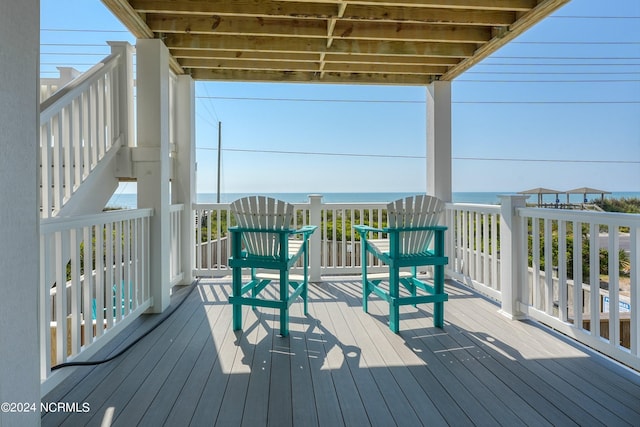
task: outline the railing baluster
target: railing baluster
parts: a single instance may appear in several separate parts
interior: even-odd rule
[[[123,268],[124,264],[123,255],[123,247],[124,243],[122,237],[122,221],[115,222],[115,255],[116,259],[115,266],[116,278],[115,289],[116,311],[116,322],[122,321],[123,313],[121,301],[121,298],[123,290]]]
[[[598,240],[599,234],[598,225],[594,223],[591,223],[589,229],[589,241],[590,255],[589,259],[590,273],[590,310],[591,320],[590,324],[592,336],[600,337],[600,296],[599,275],[600,271],[599,256],[599,244]]]
[[[93,257],[92,250],[93,226],[85,226],[83,229],[83,270],[84,268],[83,275],[84,279],[82,288],[83,296],[83,310],[82,310],[84,325],[83,342],[84,340],[84,347],[92,342],[91,320],[93,292],[93,279],[92,275]]]
[[[568,295],[567,274],[567,263],[566,256],[567,250],[566,221],[560,220],[558,224],[558,289],[559,299],[558,303],[559,317],[563,322],[567,322],[568,310],[568,306],[567,299]]]
[[[55,289],[56,293],[55,316],[55,320],[57,328],[56,333],[56,359],[59,363],[66,361],[67,355],[67,336],[68,332],[67,317],[67,307],[66,280],[63,276],[63,251],[63,239],[60,231],[53,234],[54,248],[54,254],[53,258],[55,271]]]
[[[620,343],[619,300],[619,265],[618,261],[619,239],[619,232],[618,227],[609,226],[608,231],[609,236],[608,241],[608,258],[607,262],[608,268],[608,285],[609,307],[609,329],[608,333],[610,344],[614,347],[618,347]]]
[[[81,349],[81,331],[82,293],[81,268],[81,250],[82,232],[75,228],[70,229],[70,249],[71,271],[71,349],[71,354],[78,354]]]
[[[131,243],[130,239],[131,235],[131,220],[125,220],[123,223],[123,231],[124,249],[123,253],[124,261],[124,292],[118,295],[117,300],[119,305],[121,300],[124,305],[124,316],[130,315],[131,307],[131,297],[132,271],[131,259],[132,261],[131,247]]]
[[[113,223],[109,223],[105,224],[105,255],[106,277],[105,281],[106,307],[106,328],[108,329],[112,327],[114,323],[114,307],[118,307],[114,303],[114,294],[113,290],[114,286],[114,267],[115,263],[113,251],[114,240],[113,237]]]
[[[583,289],[582,285],[583,281],[582,266],[583,253],[582,252],[582,223],[578,221],[574,221],[573,225],[573,277],[574,316],[574,326],[580,329],[584,328],[582,320],[584,310],[583,299]]]
[[[94,298],[95,308],[95,319],[95,337],[98,337],[102,335],[104,327],[105,296],[104,271],[105,266],[103,256],[104,252],[103,247],[103,235],[104,227],[101,223],[95,226],[95,270],[95,284],[94,282],[95,290]]]
[[[544,246],[544,262],[545,268],[544,293],[543,291],[544,299],[542,309],[548,314],[553,314],[553,259],[552,255],[553,251],[552,225],[552,221],[548,218],[544,220],[543,240]]]

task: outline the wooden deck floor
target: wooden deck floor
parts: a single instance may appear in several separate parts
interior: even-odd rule
[[[275,310],[263,309],[245,314],[243,334],[231,331],[231,309],[227,302],[229,282],[202,281],[186,299],[184,304],[170,317],[123,356],[103,365],[81,368],[42,400],[46,402],[89,403],[88,413],[50,413],[42,416],[42,426],[64,425],[233,426],[360,426],[517,425],[596,426],[640,425],[640,377],[530,322],[510,321],[497,313],[499,307],[456,283],[446,284],[450,299],[445,306],[445,329],[433,328],[430,305],[403,308],[400,335],[388,330],[386,309],[374,296],[370,315],[361,311],[359,281],[340,279],[311,285],[309,317],[302,316],[302,303],[293,304],[289,338],[279,337]],[[102,353],[102,357],[133,340],[157,320],[157,316],[143,316]]]

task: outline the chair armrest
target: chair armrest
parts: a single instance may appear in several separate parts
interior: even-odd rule
[[[370,226],[364,225],[354,225],[353,228],[357,230],[361,235],[361,236],[366,237],[366,233],[371,232],[385,232],[385,230],[383,229],[375,228]]]
[[[314,225],[306,225],[299,229],[291,231],[291,234],[303,234],[306,236],[305,237],[310,235],[313,234],[318,227]]]
[[[421,227],[406,227],[390,228],[386,227],[381,231],[386,233],[395,232],[400,232],[421,231],[429,231],[427,230],[436,231],[445,231],[449,228],[446,226],[423,226]]]

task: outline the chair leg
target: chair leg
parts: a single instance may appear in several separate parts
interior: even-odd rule
[[[411,294],[414,297],[418,296],[417,295],[417,288],[414,281],[417,277],[417,270],[416,266],[414,266],[412,267]],[[417,304],[413,304],[413,308],[417,308]]]
[[[280,299],[282,306],[280,309],[280,331],[282,336],[285,337],[289,335],[289,329],[288,325],[289,321],[289,315],[288,308],[289,310],[288,297],[289,293],[288,272],[286,271],[280,271]]]
[[[303,299],[303,312],[305,316],[308,315],[308,281],[306,275],[301,286],[303,286],[303,291],[302,289],[301,295]]]
[[[366,240],[363,235],[362,241],[361,254],[362,282],[362,305],[364,313],[368,313],[368,288],[367,265],[367,244]]]
[[[434,290],[436,295],[440,295],[444,294],[444,265],[438,265],[434,267]],[[439,328],[443,328],[444,324],[444,302],[434,302],[434,326]]]
[[[303,280],[302,284],[303,288],[301,295],[303,299],[303,311],[305,316],[308,315],[308,254],[306,250],[307,248],[308,242],[305,241],[305,245],[303,257]]]
[[[235,267],[232,273],[232,294],[234,297],[241,296],[242,280],[241,273],[242,275],[241,268]],[[232,307],[233,317],[233,330],[242,330],[242,305],[234,302]]]
[[[389,317],[389,326],[392,332],[397,333],[399,332],[399,311],[400,307],[397,303],[399,295],[399,270],[397,267],[391,268],[390,266],[389,289],[389,308],[390,312]]]

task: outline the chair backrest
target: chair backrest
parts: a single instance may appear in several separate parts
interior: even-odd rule
[[[433,226],[438,225],[445,206],[441,200],[433,196],[421,195],[417,195],[394,201],[387,205],[388,221],[388,228],[397,229],[416,227]],[[423,231],[408,231],[399,233],[399,250],[401,255],[414,254],[423,252],[427,250],[434,236],[434,232],[430,230]]]
[[[292,222],[294,211],[293,205],[273,198],[261,196],[249,196],[237,200],[232,203],[230,209],[236,220],[239,227],[247,229],[259,229],[259,232],[243,232],[243,243],[248,254],[258,256],[279,257],[281,249],[280,244],[280,233],[269,233],[273,230],[288,230]]]

